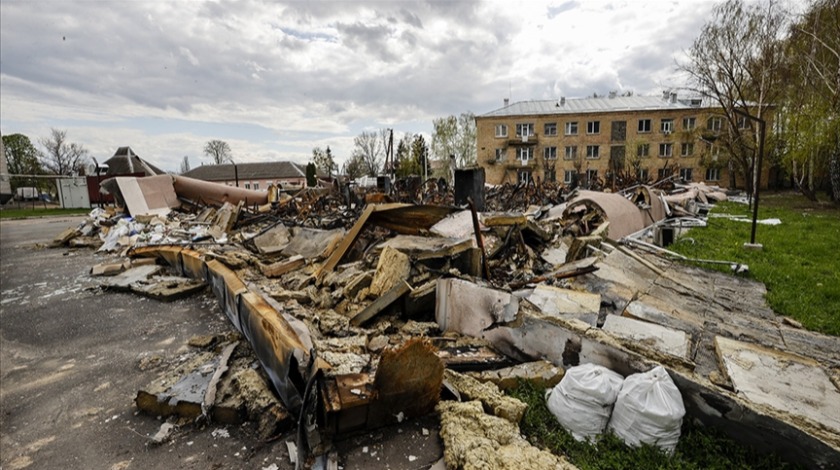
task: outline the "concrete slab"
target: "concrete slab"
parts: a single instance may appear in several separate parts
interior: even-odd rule
[[[771,349],[718,336],[715,341],[718,356],[737,393],[754,402],[807,419],[840,434],[840,391],[823,369],[817,362],[807,358]]]
[[[607,315],[602,330],[615,337],[637,342],[643,343],[660,352],[686,360],[689,360],[691,350],[690,343],[690,337],[685,332],[655,324],[615,315]]]
[[[535,305],[545,314],[551,316],[572,316],[595,326],[600,308],[601,296],[597,294],[539,284],[527,298],[531,302]]]

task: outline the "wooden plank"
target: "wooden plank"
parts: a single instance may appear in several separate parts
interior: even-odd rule
[[[395,285],[383,295],[378,298],[350,320],[350,323],[354,326],[359,326],[372,318],[394,303],[406,293],[410,291],[411,287],[403,280]]]
[[[285,260],[283,260],[269,265],[261,264],[259,266],[261,271],[266,277],[273,278],[279,277],[287,273],[302,267],[306,262],[303,256],[297,255]]]

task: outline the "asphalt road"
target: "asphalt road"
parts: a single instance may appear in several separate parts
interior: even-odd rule
[[[210,293],[206,293],[172,303],[162,303],[130,294],[100,292],[97,280],[86,275],[91,266],[111,258],[88,249],[52,249],[40,247],[69,226],[76,225],[82,218],[52,218],[0,221],[0,469],[223,469],[232,468],[276,470],[292,468],[285,443],[291,436],[270,442],[259,442],[249,422],[237,427],[212,425],[201,429],[190,426],[178,430],[171,441],[160,446],[151,446],[149,437],[155,434],[162,423],[154,417],[139,414],[132,402],[138,390],[145,387],[157,376],[161,369],[141,370],[138,366],[143,358],[155,354],[174,362],[188,347],[185,342],[193,336],[227,331],[231,329]],[[346,439],[337,445],[340,465],[345,469],[406,468],[426,468],[442,454],[435,417],[430,417]],[[423,428],[432,430],[424,437]]]

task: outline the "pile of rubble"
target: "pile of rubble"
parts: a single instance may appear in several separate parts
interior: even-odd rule
[[[490,190],[486,212],[430,203],[453,199],[445,189],[401,188],[409,202],[371,202],[373,194],[342,194],[342,190],[304,190],[292,194],[260,193],[166,175],[142,179],[118,178],[110,185],[124,209],[94,210],[86,221],[57,237],[55,245],[86,246],[119,256],[93,268],[91,275],[103,277],[103,288],[127,290],[166,301],[210,287],[232,327],[231,334],[195,339],[196,353],[137,394],[137,408],[154,416],[232,423],[252,420],[265,440],[295,429],[300,465],[329,453],[335,438],[435,412],[440,415],[446,468],[523,468],[575,468],[562,457],[532,447],[518,432],[525,405],[499,392],[518,377],[538,380],[549,389],[562,378],[564,368],[592,362],[625,376],[663,365],[683,396],[688,417],[730,433],[735,439],[811,466],[840,467],[840,341],[807,331],[769,310],[761,283],[687,266],[628,247],[627,240],[657,241],[657,231],[679,219],[702,220],[709,203],[726,197],[718,190],[698,185],[675,188],[681,195],[641,186],[623,194],[585,191],[550,193],[506,187]]]

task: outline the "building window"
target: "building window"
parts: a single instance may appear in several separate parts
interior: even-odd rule
[[[674,120],[672,119],[662,119],[661,122],[661,132],[666,134],[670,134],[674,129]]]
[[[516,136],[530,136],[534,135],[534,123],[520,123],[516,125]]]
[[[600,132],[600,121],[591,121],[587,122],[587,134],[599,134]]]
[[[649,173],[647,168],[639,168],[637,172],[637,178],[641,181],[646,183],[649,179]]]
[[[544,148],[544,158],[547,160],[553,160],[557,158],[557,147],[553,146],[549,147]]]
[[[566,146],[565,149],[565,154],[564,159],[567,160],[577,160],[577,146]]]
[[[545,181],[554,182],[556,182],[556,171],[554,168],[550,168],[545,171]]]
[[[692,181],[692,168],[680,168],[679,173],[680,177],[683,181],[688,182]]]
[[[518,173],[518,182],[521,184],[526,184],[530,182],[531,178],[531,172],[526,170],[520,170]]]
[[[665,158],[671,157],[673,154],[673,144],[669,143],[663,143],[659,145],[659,156]]]
[[[696,118],[694,117],[686,117],[684,118],[683,119],[683,129],[687,131],[690,131],[695,129],[696,125]]]
[[[716,168],[708,168],[706,171],[705,176],[705,180],[708,181],[719,181],[720,179],[720,169]]]
[[[661,180],[667,178],[671,176],[673,172],[673,168],[659,168],[657,172],[658,176],[658,180]]]
[[[565,170],[564,173],[564,184],[572,184],[574,180],[576,174],[576,170]]]
[[[259,183],[257,182],[256,181],[253,185],[253,189],[255,190],[259,190]]]
[[[598,170],[594,169],[588,169],[586,172],[587,183],[591,183],[596,181],[598,177]]]
[[[565,124],[565,135],[569,136],[570,135],[577,135],[578,133],[578,123],[576,122],[568,122],[566,123]]]
[[[500,138],[504,138],[508,136],[508,129],[507,125],[503,124],[497,124],[495,127],[495,137]]]
[[[650,144],[644,143],[646,144],[639,144],[637,147],[637,157],[644,158],[649,157],[650,153]]]
[[[718,160],[720,156],[720,146],[716,145],[710,145],[709,151],[709,155],[711,156],[712,161],[718,161]]]
[[[244,185],[245,189],[250,189],[250,183],[245,183]]]
[[[506,160],[506,149],[504,148],[496,148],[495,151],[495,160],[499,162]]]
[[[517,151],[518,160],[519,159],[525,161],[533,158],[533,148],[531,147],[520,147]]]
[[[557,134],[557,124],[555,123],[548,123],[544,124],[544,134],[547,136],[556,136]]]
[[[638,132],[641,133],[647,133],[651,132],[651,127],[652,123],[651,119],[640,119],[638,122]]]
[[[681,146],[681,156],[685,157],[690,156],[694,153],[694,143],[688,142],[690,143],[682,143]]]
[[[739,114],[737,121],[738,128],[743,130],[744,129],[748,129],[750,126],[749,119],[745,118],[747,117],[741,116]]]
[[[599,146],[597,145],[587,145],[587,147],[586,152],[587,150],[586,157],[588,159],[595,159],[599,158]]]
[[[723,121],[721,117],[710,117],[707,122],[707,129],[711,131],[718,132],[722,130],[722,125]]]

